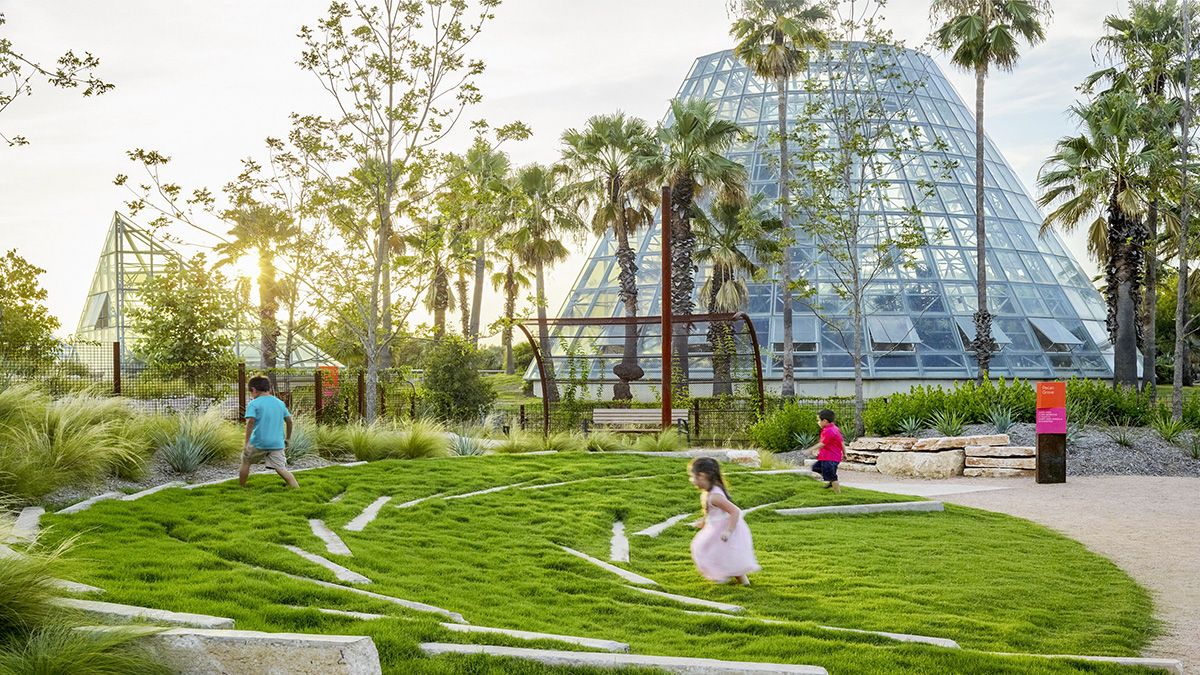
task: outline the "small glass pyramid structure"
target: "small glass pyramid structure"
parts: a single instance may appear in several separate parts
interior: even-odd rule
[[[181,261],[182,256],[119,213],[114,213],[80,319],[75,336],[79,341],[103,344],[120,343],[123,361],[133,362],[132,344],[140,337],[128,326],[127,310],[141,305],[139,291],[145,280],[164,270],[172,260]],[[241,326],[234,330],[234,356],[252,368],[261,367],[256,311],[254,316],[248,316]],[[295,340],[290,362],[293,368],[314,368],[321,365],[340,365],[306,340]],[[89,364],[95,368],[110,367],[111,361]],[[284,359],[281,353],[277,359],[279,368],[283,366]]]
[[[873,380],[948,380],[974,377],[976,368],[969,345],[974,336],[972,316],[976,310],[974,180],[974,116],[930,57],[915,51],[901,50],[897,64],[906,80],[925,82],[912,105],[910,120],[944,139],[949,146],[942,158],[958,161],[951,180],[939,180],[934,197],[919,203],[928,227],[950,233],[919,252],[917,268],[885,270],[867,291],[865,378]],[[988,296],[994,318],[993,337],[1000,347],[992,362],[991,376],[1048,379],[1112,376],[1113,351],[1105,324],[1106,303],[1056,233],[1038,234],[1042,219],[1031,198],[990,138],[985,148],[985,198],[988,253]],[[745,165],[754,191],[777,197],[777,176],[762,153],[777,150],[767,138],[777,125],[775,84],[758,78],[728,50],[698,58],[676,95],[681,99],[704,98],[714,102],[721,118],[735,121],[758,139],[734,144],[727,156]],[[853,360],[834,331],[798,300],[794,310],[795,373],[797,380],[845,380],[853,378]],[[615,240],[610,232],[599,240],[560,310],[560,317],[620,317]],[[781,379],[782,301],[776,283],[750,283],[747,308],[763,350],[764,380]],[[792,269],[819,290],[814,304],[835,321],[850,322],[845,303],[835,295],[807,235],[796,226]],[[630,240],[638,255],[639,315],[659,314],[660,222]],[[798,77],[789,84],[788,117],[800,113],[803,82]],[[907,182],[936,179],[931,170],[918,164],[905,170]],[[695,283],[698,292],[709,272],[701,266]],[[917,192],[901,185],[907,195]]]

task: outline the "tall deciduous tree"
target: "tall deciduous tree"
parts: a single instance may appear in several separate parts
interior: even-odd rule
[[[630,246],[629,237],[652,220],[656,192],[647,180],[649,176],[638,168],[658,154],[649,128],[643,120],[625,117],[623,112],[612,115],[592,117],[582,131],[568,129],[563,135],[563,158],[575,183],[572,189],[595,206],[591,222],[593,232],[601,236],[612,231],[617,243],[616,257],[619,268],[619,298],[623,305],[625,318],[633,320],[637,315],[636,254]],[[632,400],[630,383],[641,378],[645,373],[637,361],[638,327],[631,321],[625,325],[622,359],[612,370],[620,380],[614,387],[614,400]]]
[[[1020,56],[1019,43],[1022,39],[1032,47],[1046,39],[1043,23],[1052,14],[1049,0],[933,0],[930,11],[932,21],[945,20],[934,31],[932,38],[938,48],[951,54],[952,64],[975,74],[976,84],[975,195],[977,266],[977,305],[974,347],[978,364],[977,383],[981,383],[987,374],[995,342],[991,335],[992,316],[987,304],[987,275],[985,251],[984,168],[984,88],[989,69],[994,68],[1007,72],[1014,70]]]
[[[88,51],[81,58],[69,50],[59,57],[53,65],[45,65],[12,44],[9,39],[0,36],[0,95],[0,114],[18,99],[32,95],[35,81],[41,81],[51,86],[67,89],[84,87],[82,95],[86,97],[103,94],[112,89],[115,85],[102,81],[94,72],[101,62]],[[24,145],[29,142],[23,135],[7,135],[0,133],[0,139],[12,146]],[[8,22],[0,11],[0,30]]]
[[[741,17],[735,23],[731,32],[739,40],[734,53],[760,77],[774,81],[777,93],[777,137],[779,156],[779,175],[778,180],[781,228],[784,238],[790,238],[789,164],[787,138],[787,117],[788,81],[805,70],[808,62],[808,48],[825,46],[827,38],[820,25],[830,18],[827,8],[808,0],[744,0]],[[785,246],[779,286],[783,301],[784,342],[782,396],[795,395],[792,315],[794,310],[790,248]]]
[[[31,361],[42,361],[52,358],[59,343],[53,336],[53,332],[61,326],[57,318],[51,315],[43,303],[47,297],[47,291],[40,286],[37,278],[46,271],[29,263],[13,249],[7,252],[0,260],[0,357]]]
[[[742,131],[736,123],[718,118],[714,104],[703,99],[675,100],[671,102],[669,120],[658,128],[658,138],[663,154],[647,165],[646,170],[669,185],[671,197],[671,237],[672,257],[671,301],[674,315],[688,316],[693,314],[695,289],[694,235],[691,222],[695,202],[707,193],[736,204],[744,201],[747,173],[744,166],[723,156]],[[688,374],[688,338],[690,327],[686,321],[675,323],[672,339],[674,361],[671,367],[680,374],[679,389],[686,394]]]

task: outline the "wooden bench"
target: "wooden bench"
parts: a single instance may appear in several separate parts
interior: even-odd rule
[[[620,433],[656,433],[661,431],[662,410],[655,408],[620,408],[616,409],[593,409],[591,424],[595,429]],[[671,409],[671,421],[685,438],[690,438],[688,421],[689,409]],[[584,419],[583,428],[585,435],[591,430],[588,421]]]

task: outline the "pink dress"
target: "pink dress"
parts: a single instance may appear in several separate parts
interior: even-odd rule
[[[732,578],[762,570],[754,553],[751,533],[739,510],[737,525],[727,541],[722,541],[721,534],[727,528],[730,515],[721,509],[711,506],[707,510],[704,526],[691,542],[691,551],[696,567],[703,576],[714,582],[723,583]],[[721,487],[713,487],[718,490],[728,499],[727,493]]]

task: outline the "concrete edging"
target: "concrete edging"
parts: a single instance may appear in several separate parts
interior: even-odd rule
[[[617,641],[552,634],[521,630],[505,629],[471,625],[441,623],[443,627],[455,632],[466,633],[480,633],[499,634],[520,639],[531,640],[548,639],[613,652],[629,653],[629,644]]]
[[[564,551],[582,559],[615,574],[632,583],[647,585],[657,585],[657,582],[632,572],[623,569],[602,561],[583,553],[564,546],[560,546]]]
[[[847,515],[892,512],[941,512],[945,509],[941,501],[922,501],[920,502],[902,502],[871,504],[863,504],[783,509],[776,509],[776,513],[783,515],[814,515],[837,514]]]
[[[143,621],[203,629],[231,629],[235,626],[233,619],[198,614],[184,613],[113,603],[65,598],[55,598],[51,602],[61,607],[76,610],[94,616],[125,623]]]
[[[432,656],[447,654],[485,654],[491,656],[529,659],[553,666],[587,666],[603,668],[616,668],[635,667],[654,668],[681,675],[829,675],[825,669],[817,666],[727,661],[697,658],[650,656],[627,654],[558,651],[477,645],[434,643],[424,643],[419,646],[426,653]]]

